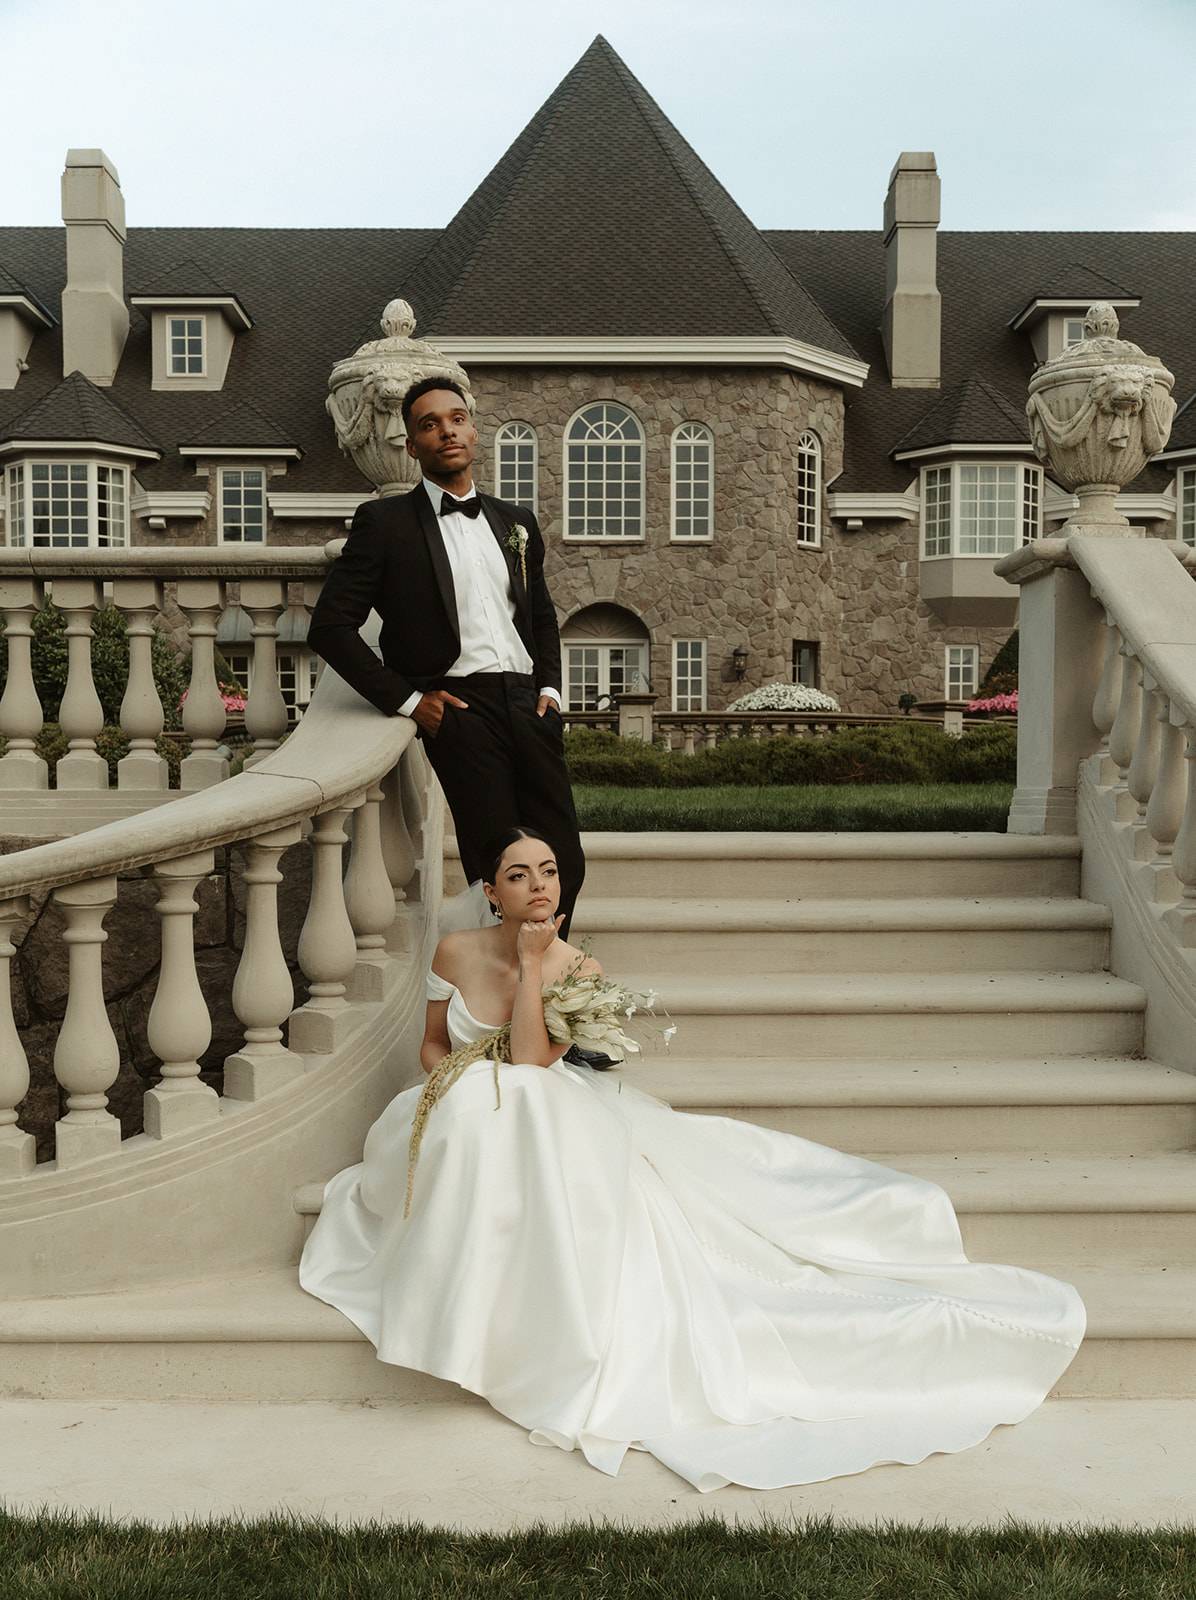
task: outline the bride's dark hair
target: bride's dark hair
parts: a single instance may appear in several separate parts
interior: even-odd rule
[[[545,844],[556,856],[556,849],[552,842],[537,830],[515,825],[507,829],[490,840],[483,856],[483,881],[491,884],[495,882],[502,858],[508,848],[513,844],[522,840],[534,840]]]

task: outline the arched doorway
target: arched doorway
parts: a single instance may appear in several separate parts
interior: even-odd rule
[[[566,711],[606,709],[620,693],[649,687],[650,634],[641,620],[631,612],[614,604],[604,603],[588,606],[574,615],[561,630]]]

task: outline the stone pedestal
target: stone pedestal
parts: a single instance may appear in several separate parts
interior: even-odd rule
[[[654,707],[658,696],[647,693],[626,693],[615,697],[618,713],[618,733],[620,738],[634,738],[651,745],[654,738]]]

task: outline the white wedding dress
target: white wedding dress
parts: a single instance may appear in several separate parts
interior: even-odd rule
[[[732,1483],[762,1489],[819,1481],[887,1462],[917,1463],[933,1452],[962,1450],[1035,1410],[1070,1362],[1084,1334],[1085,1308],[1072,1286],[1026,1269],[968,1262],[949,1197],[933,1184],[793,1136],[732,1119],[676,1112],[633,1086],[634,1068],[606,1073],[569,1065],[501,1065],[501,1104],[497,1109],[492,1062],[472,1064],[429,1115],[416,1170],[411,1214],[403,1218],[411,1124],[421,1085],[400,1093],[369,1130],[362,1163],[331,1178],[299,1271],[303,1288],[342,1311],[373,1343],[381,1360],[437,1375],[482,1396],[541,1444],[581,1450],[593,1466],[615,1475],[628,1447],[647,1450],[702,1492]],[[428,995],[449,1001],[448,1026],[455,1047],[494,1030],[468,1011],[460,992],[431,972]]]

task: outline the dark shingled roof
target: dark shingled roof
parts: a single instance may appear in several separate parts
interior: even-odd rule
[[[450,223],[414,272],[408,297],[427,336],[484,334],[602,336],[616,331],[627,336],[783,335],[850,358],[856,353],[602,37],[597,38]]]
[[[160,453],[160,447],[132,417],[106,393],[88,380],[82,373],[75,371],[4,427],[0,435],[5,440],[85,440]]]
[[[1011,310],[1037,297],[1128,298],[1117,285],[1140,285],[1143,305],[1123,314],[1123,334],[1165,361],[1183,398],[1196,392],[1196,319],[1191,314],[1191,288],[1196,279],[1196,234],[1124,232],[938,233],[938,282],[942,297],[942,389],[892,389],[879,332],[886,288],[882,231],[756,230],[603,40],[593,45],[454,218],[442,229],[132,228],[125,249],[125,284],[194,288],[196,273],[256,308],[258,323],[236,337],[223,391],[153,390],[148,318],[134,307],[128,339],[112,388],[98,391],[170,448],[162,461],[138,466],[138,478],[150,489],[194,487],[194,466],[174,445],[228,433],[245,404],[305,456],[287,466],[286,490],[370,493],[370,486],[338,448],[324,405],[331,365],[377,334],[380,311],[395,296],[411,300],[421,320],[416,334],[628,336],[784,334],[871,363],[863,390],[846,389],[845,469],[831,488],[848,492],[905,490],[916,470],[890,453],[971,377],[1020,418],[1035,358],[1029,337],[1009,327]],[[0,258],[13,283],[39,305],[59,307],[66,276],[64,228],[0,227]],[[62,382],[61,329],[38,331],[16,390],[0,390],[0,436]],[[1169,486],[1174,468],[1149,467],[1133,487],[1154,493]],[[1178,419],[1172,441],[1196,444],[1196,404]],[[1007,442],[1005,415],[989,409],[1001,438],[960,442]]]
[[[1064,300],[1085,301],[1086,305],[1109,300],[1141,299],[1140,295],[1127,289],[1086,264],[1073,262],[1065,267],[1053,283],[1042,286],[1026,300],[1013,320],[1015,321],[1037,300]]]
[[[232,294],[232,290],[221,286],[206,269],[192,259],[185,259],[174,264],[150,283],[134,291],[134,297],[162,297],[176,294],[185,298],[192,298],[203,295],[224,296]]]
[[[279,449],[301,449],[296,440],[288,435],[284,429],[248,401],[240,401],[198,431],[179,441],[180,447],[216,447]]]
[[[1003,443],[1025,444],[1029,453],[1029,431],[1024,410],[1020,413],[1003,397],[980,378],[969,376],[944,394],[894,447],[894,452],[917,450],[947,444]]]
[[[1176,416],[1167,448],[1167,450],[1196,450],[1196,393],[1181,404]]]
[[[57,321],[53,313],[0,263],[0,297],[18,297],[26,299],[51,323]]]

